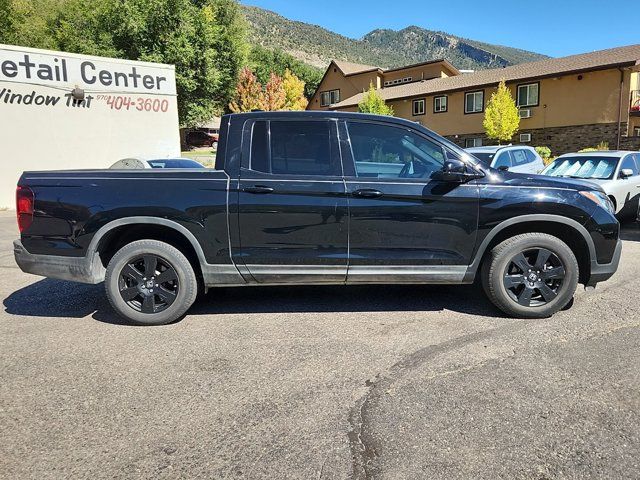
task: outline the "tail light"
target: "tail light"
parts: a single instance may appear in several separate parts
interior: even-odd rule
[[[34,200],[34,193],[30,188],[23,186],[18,186],[16,192],[16,203],[17,219],[19,230],[21,233],[27,229],[31,225],[33,220]]]

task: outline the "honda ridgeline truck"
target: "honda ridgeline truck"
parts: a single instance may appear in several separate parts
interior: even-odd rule
[[[149,325],[166,324],[184,316],[200,292],[212,287],[257,285],[398,284],[469,284],[479,277],[489,298],[503,312],[512,317],[540,318],[550,316],[569,304],[579,283],[592,287],[614,275],[621,255],[619,228],[611,202],[598,186],[577,180],[518,174],[489,167],[451,142],[415,123],[396,118],[337,112],[256,112],[223,116],[215,169],[101,170],[24,172],[17,186],[17,209],[20,237],[14,244],[15,258],[22,271],[48,277],[94,284],[102,282],[114,310],[133,323]]]

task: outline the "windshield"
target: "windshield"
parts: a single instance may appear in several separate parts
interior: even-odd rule
[[[606,180],[612,178],[619,159],[614,157],[603,157],[589,156],[587,157],[566,157],[558,159],[548,166],[542,173],[544,175],[585,179],[595,179]]]
[[[496,154],[497,153],[483,152],[469,152],[469,153],[483,162],[488,165],[491,165],[492,162]]]
[[[183,159],[164,159],[160,160],[149,160],[148,162],[152,168],[205,168],[202,164],[193,160]]]

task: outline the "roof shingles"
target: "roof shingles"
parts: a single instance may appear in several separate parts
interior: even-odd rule
[[[434,79],[380,89],[379,92],[383,99],[390,100],[444,92],[461,90],[497,84],[503,79],[507,82],[547,77],[575,72],[618,67],[616,66],[635,65],[640,64],[640,44],[559,58],[553,58],[496,69],[483,70],[474,73]],[[358,104],[362,99],[364,93],[360,93],[335,104],[334,108],[350,107]]]
[[[344,74],[345,75],[350,75],[363,72],[376,70],[381,69],[380,67],[361,64],[349,62],[338,60],[333,61]]]

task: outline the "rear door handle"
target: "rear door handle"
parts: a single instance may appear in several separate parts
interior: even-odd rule
[[[243,192],[255,194],[268,194],[274,192],[274,188],[266,186],[260,185],[254,185],[256,186],[248,187],[244,187],[242,190]]]
[[[352,196],[356,197],[365,198],[378,198],[384,195],[381,191],[373,189],[360,189],[352,192]]]

